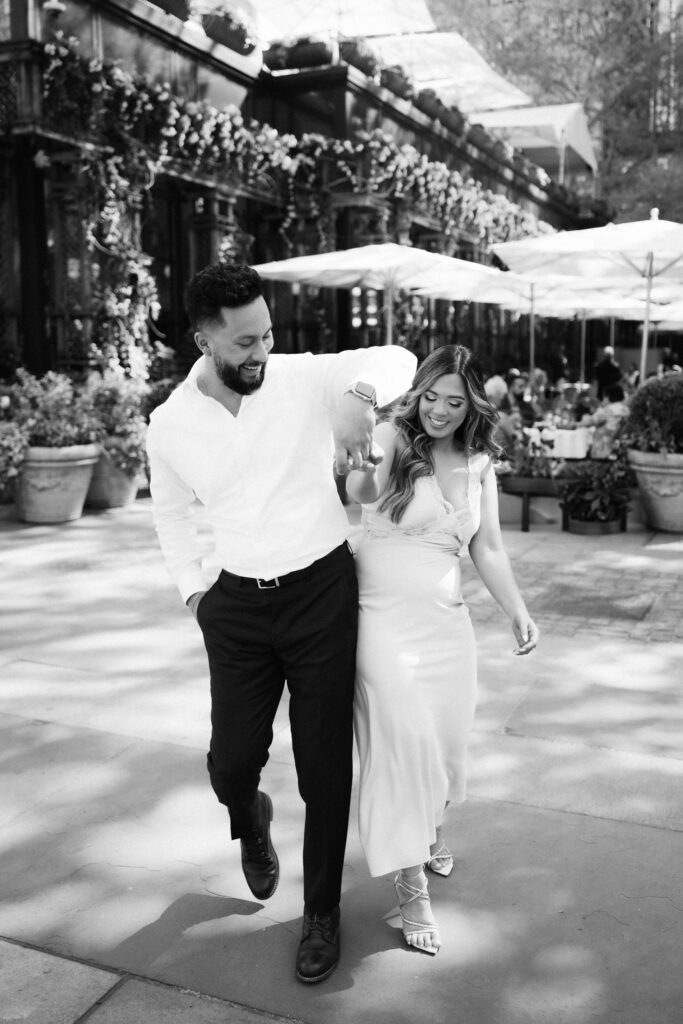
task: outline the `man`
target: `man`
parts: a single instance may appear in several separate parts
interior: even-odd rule
[[[594,378],[596,385],[597,397],[599,401],[603,400],[605,394],[605,390],[609,385],[620,383],[623,375],[620,364],[615,359],[614,348],[610,346],[605,346],[603,350],[603,357],[595,364],[594,371]]]
[[[522,425],[531,428],[539,417],[540,411],[535,408],[531,400],[526,397],[528,379],[516,368],[511,368],[506,375],[507,387],[507,394],[501,402],[500,410],[506,412],[517,411],[522,421]]]
[[[410,386],[416,360],[407,350],[391,346],[325,355],[269,355],[274,344],[270,316],[258,274],[246,265],[206,267],[189,282],[185,304],[201,356],[184,381],[151,416],[148,443],[155,524],[168,567],[202,630],[210,667],[212,732],[207,763],[211,784],[220,802],[228,807],[232,839],[240,838],[242,866],[249,889],[259,899],[269,899],[278,884],[279,864],[269,832],[274,810],[269,795],[257,789],[272,739],[272,724],[286,679],[290,695],[290,722],[299,789],[306,806],[304,844],[304,922],[296,964],[297,978],[306,983],[322,981],[335,969],[339,956],[339,906],[352,774],[352,708],[357,620],[357,585],[353,559],[347,541],[348,523],[332,473],[332,452],[339,474],[381,455],[371,451],[375,405],[391,401]],[[198,499],[213,530],[215,555],[223,570],[208,590],[203,577],[192,506]]]

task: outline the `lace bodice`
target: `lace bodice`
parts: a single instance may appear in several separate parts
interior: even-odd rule
[[[381,499],[371,505],[363,506],[361,522],[365,536],[369,538],[405,537],[429,542],[446,543],[457,551],[468,543],[479,527],[480,517],[481,477],[489,457],[484,452],[468,457],[468,465],[457,472],[467,473],[466,503],[456,508],[444,497],[434,475],[419,477],[415,484],[415,493],[399,523],[392,522],[388,515],[378,511]]]

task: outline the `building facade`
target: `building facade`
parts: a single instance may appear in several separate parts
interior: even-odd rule
[[[158,342],[174,352],[181,366],[195,357],[183,311],[183,285],[204,264],[220,258],[259,262],[295,255],[390,240],[486,262],[489,241],[600,223],[600,211],[582,203],[528,161],[428,93],[413,95],[397,69],[377,68],[357,43],[333,55],[321,44],[271,48],[266,57],[245,28],[229,19],[198,13],[190,0],[0,0],[0,377],[8,377],[19,364],[38,374],[53,368],[78,373],[91,364],[119,361],[129,373],[147,374]],[[272,284],[270,297],[279,349],[323,351],[380,341],[382,295],[365,292],[334,293]],[[468,339],[493,361],[514,334],[511,318],[492,307],[402,299],[394,312],[398,340],[424,353],[438,337]]]

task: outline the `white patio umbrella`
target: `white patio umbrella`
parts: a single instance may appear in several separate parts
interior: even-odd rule
[[[585,320],[605,317],[637,320],[646,317],[646,286],[639,281],[618,283],[607,278],[588,286],[584,277],[536,272],[517,274],[507,271],[498,277],[485,281],[468,296],[474,301],[493,304],[529,316],[529,371],[532,375],[535,367],[535,329],[537,317],[582,318],[582,344],[581,377],[583,381],[585,370]],[[434,298],[457,299],[462,297],[453,288],[449,278],[436,271],[430,278],[427,284],[415,289],[416,294]],[[658,302],[669,302],[680,290],[680,285],[656,285],[652,291],[649,318],[663,315],[657,311],[665,307],[653,304],[655,298]]]
[[[388,242],[282,260],[258,265],[254,268],[263,278],[320,287],[343,288],[362,287],[385,291],[385,342],[390,344],[393,331],[393,295],[400,289],[412,289],[427,285],[432,277],[448,280],[452,297],[463,300],[472,298],[479,290],[505,280],[511,280],[516,276],[490,267],[408,246]]]
[[[627,289],[630,283],[645,284],[645,307],[640,369],[642,381],[645,376],[653,282],[678,283],[683,296],[683,224],[658,220],[658,211],[653,209],[650,220],[608,225],[603,227],[563,232],[520,241],[494,244],[491,249],[515,272],[552,273],[580,276],[594,284],[599,281]]]
[[[529,372],[532,376],[535,368],[535,337],[537,316],[550,316],[553,309],[561,309],[563,315],[570,317],[582,309],[621,303],[624,295],[614,289],[587,289],[585,279],[565,275],[547,274],[543,278],[540,274],[530,275],[506,271],[496,277],[483,281],[468,297],[473,301],[497,305],[529,316]],[[425,296],[454,300],[462,298],[447,275],[435,272],[426,283],[416,288],[415,293]],[[644,303],[634,300],[631,309],[644,309]]]
[[[640,320],[644,318],[646,305],[644,300],[608,290],[592,289],[582,291],[566,291],[553,297],[547,294],[535,307],[535,315],[543,318],[578,319],[580,323],[580,382],[586,382],[586,321],[596,319],[617,319]],[[505,308],[516,309],[520,312],[528,312],[526,304],[515,305],[506,301]]]

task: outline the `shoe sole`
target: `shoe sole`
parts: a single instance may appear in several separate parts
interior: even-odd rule
[[[430,871],[431,873],[440,877],[449,877],[453,871],[453,867],[451,867],[446,871],[437,870],[437,869],[431,866],[428,861],[426,864],[426,869]]]
[[[303,975],[296,971],[296,975],[297,979],[306,984],[311,984],[323,981],[327,979],[334,972],[338,965],[338,960],[324,973],[313,977],[308,977]]]

